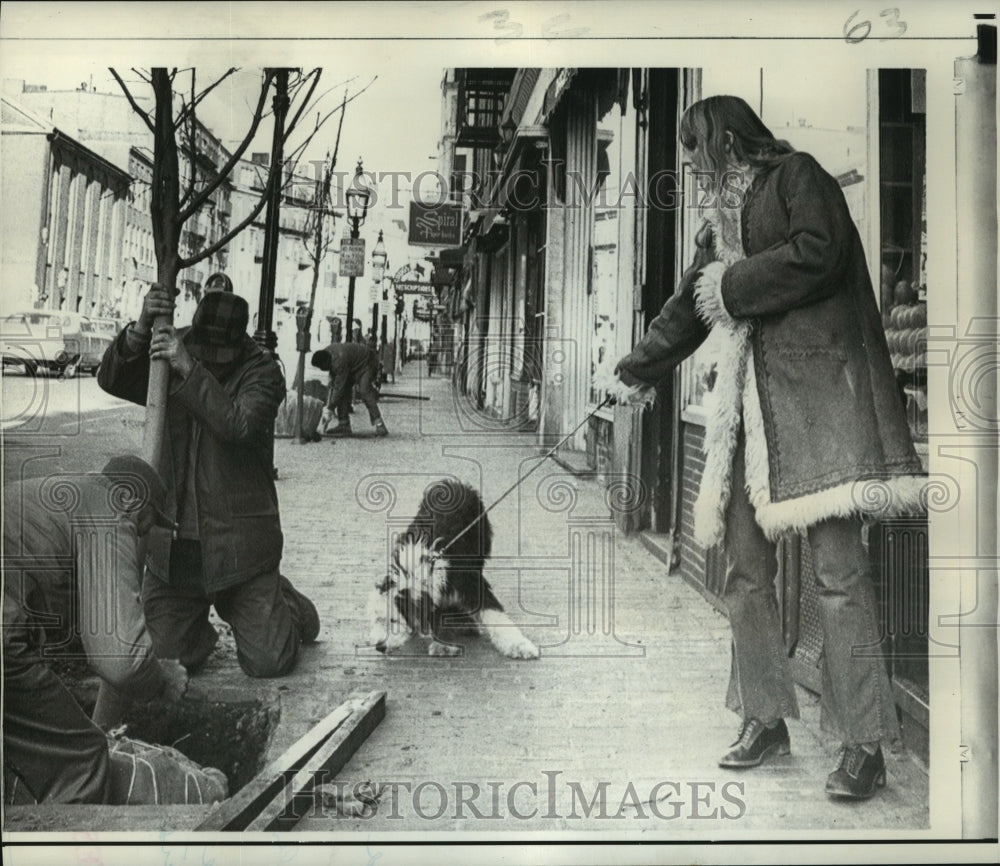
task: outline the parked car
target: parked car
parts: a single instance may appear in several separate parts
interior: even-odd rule
[[[95,328],[94,336],[96,355],[96,362],[91,371],[96,375],[97,369],[107,349],[114,341],[124,324],[112,318],[91,318]]]
[[[35,309],[10,313],[0,318],[0,355],[4,367],[12,364],[22,366],[27,375],[34,375],[39,368],[62,374],[67,374],[83,369],[96,374],[107,342],[93,321],[79,313],[56,310]]]

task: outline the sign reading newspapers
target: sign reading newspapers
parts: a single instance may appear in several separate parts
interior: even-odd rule
[[[404,280],[395,282],[394,287],[397,292],[407,294],[436,296],[433,285],[429,283],[412,280]]]
[[[438,247],[456,247],[462,244],[462,206],[449,204],[427,205],[411,200],[410,209],[408,243],[412,245]]]
[[[365,243],[364,239],[345,238],[341,239],[340,253],[339,276],[344,277],[361,277],[364,273]]]

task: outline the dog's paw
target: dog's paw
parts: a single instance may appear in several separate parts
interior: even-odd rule
[[[518,639],[510,642],[507,646],[503,647],[503,654],[509,658],[527,660],[539,658],[539,649],[530,641],[523,636]]]
[[[432,656],[453,656],[457,655],[461,652],[461,648],[456,645],[445,644],[435,640],[432,640],[428,648],[428,654]]]
[[[370,641],[378,652],[388,655],[398,651],[404,647],[409,640],[410,636],[406,631],[391,631],[387,636],[383,629],[381,637]]]

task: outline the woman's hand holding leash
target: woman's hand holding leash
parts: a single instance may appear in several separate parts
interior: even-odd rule
[[[620,379],[618,375],[606,369],[594,376],[594,388],[607,396],[609,404],[630,407],[642,406],[651,408],[656,398],[656,392],[654,387],[640,384],[630,386]]]

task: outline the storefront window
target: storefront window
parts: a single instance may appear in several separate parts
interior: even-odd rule
[[[795,149],[810,153],[840,184],[867,254],[871,256],[869,235],[872,221],[872,197],[878,193],[870,188],[869,153],[868,91],[867,72],[846,66],[832,70],[826,66],[789,76],[769,70],[753,69],[737,70],[725,66],[701,71],[701,98],[713,95],[727,94],[741,97],[757,112],[776,138],[788,141]],[[711,337],[686,363],[682,380],[682,407],[697,418],[710,402],[715,377],[714,350]],[[697,211],[689,207],[684,210],[681,269],[686,268],[694,256],[694,236],[701,224]],[[697,200],[692,177],[685,177],[685,193],[689,204]]]
[[[926,208],[924,78],[923,70],[887,69],[878,71],[880,212],[881,243],[880,303],[888,346],[913,436],[919,447],[927,440],[926,309]]]
[[[591,344],[591,384],[605,372],[611,373],[618,359],[616,348],[616,323],[619,292],[629,290],[629,275],[620,274],[620,234],[622,165],[621,160],[621,133],[625,123],[635,123],[631,114],[622,115],[616,106],[597,124],[598,156],[598,170],[601,186],[594,205],[591,250],[590,280],[593,329]],[[592,385],[590,399],[593,404],[599,402],[603,397]]]

